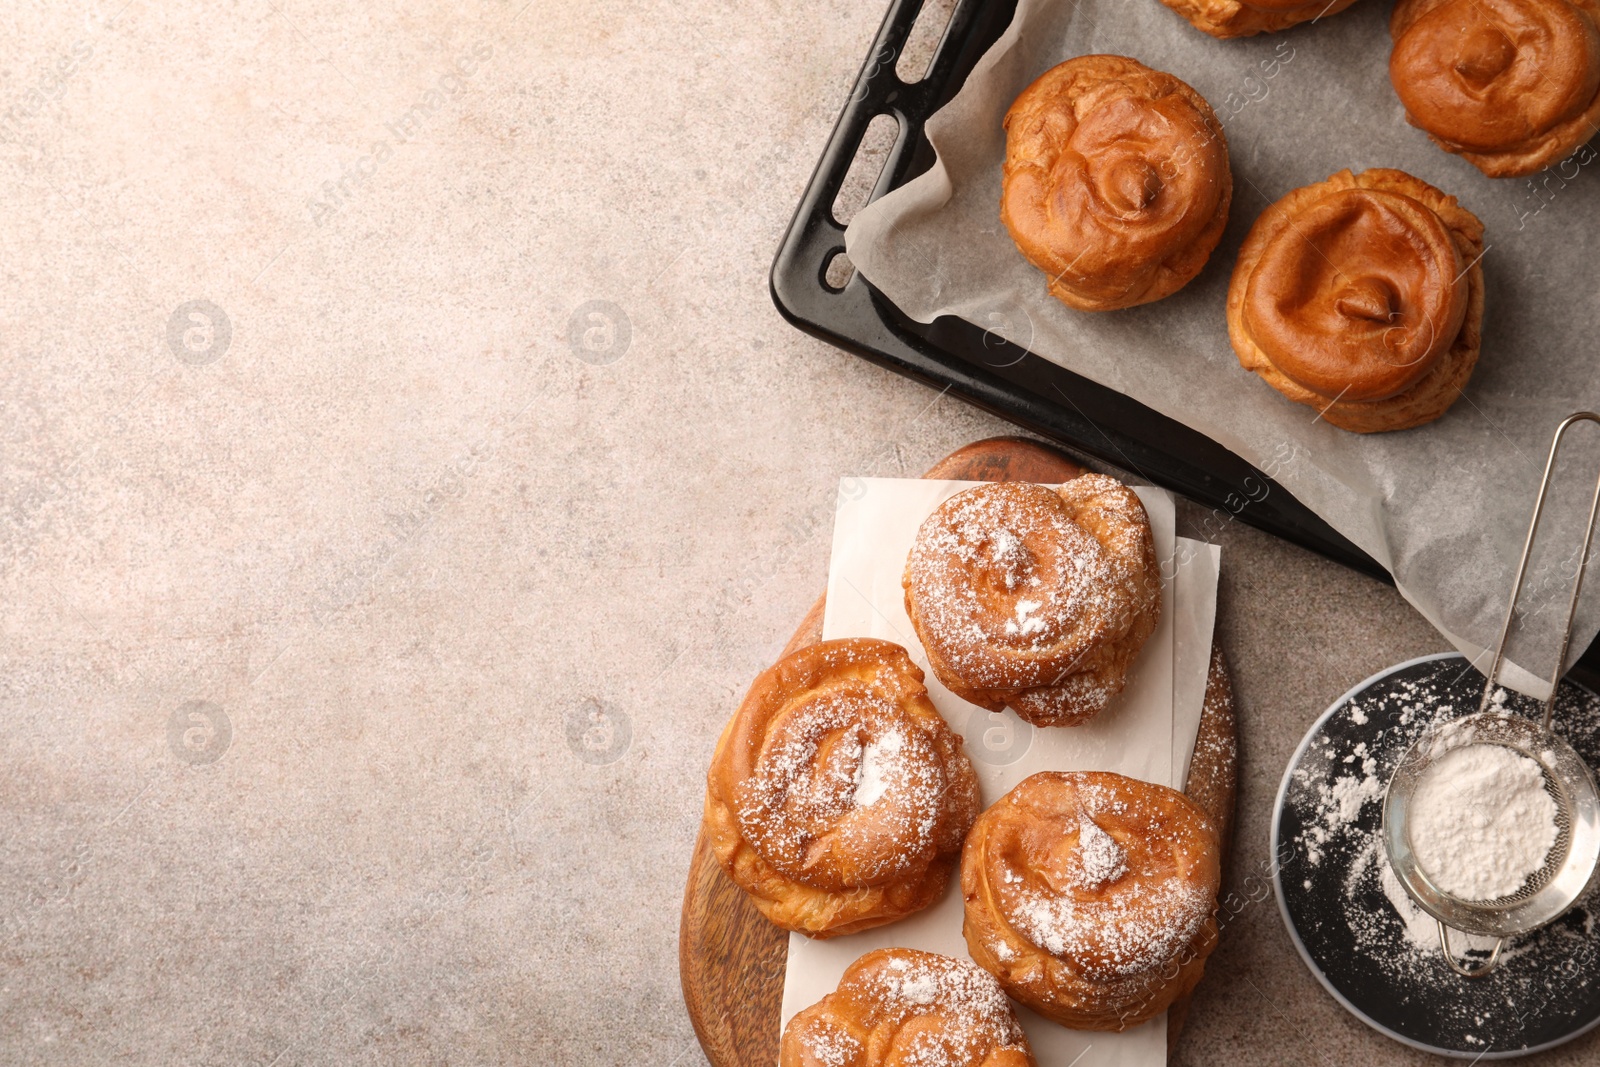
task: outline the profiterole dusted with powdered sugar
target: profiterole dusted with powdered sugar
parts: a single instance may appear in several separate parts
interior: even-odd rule
[[[779,1067],[1034,1067],[1036,1061],[1011,1005],[993,977],[970,961],[907,948],[888,948],[866,953],[846,970],[835,992],[792,1018],[782,1038]]]
[[[1133,662],[1157,624],[1161,609],[1161,585],[1152,532],[1142,503],[1132,490],[1106,475],[1086,474],[1055,489],[1023,482],[990,483],[958,492],[933,512],[918,531],[903,577],[906,608],[937,678],[957,696],[994,711],[1009,705],[1033,725],[1076,725],[1102,712],[1123,688]]]
[[[1117,1032],[1155,1017],[1197,984],[1219,936],[1214,910],[1220,881],[1219,840],[1209,816],[1194,802],[1176,790],[1109,772],[1040,772],[1029,777],[980,816],[969,835],[962,855],[961,884],[965,905],[964,934],[971,957],[995,976],[1011,996],[1065,1027]]]
[[[703,828],[719,862],[769,920],[784,928],[824,938],[892,922],[931,904],[943,891],[980,803],[976,775],[957,735],[949,729],[927,696],[922,674],[899,644],[863,638],[820,642],[793,653],[758,677],[720,738],[708,776]]]

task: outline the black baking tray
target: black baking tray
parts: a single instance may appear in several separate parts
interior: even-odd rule
[[[856,271],[839,287],[827,281],[829,265],[844,252],[844,228],[833,215],[833,206],[870,123],[879,114],[895,117],[900,130],[868,199],[874,199],[926,172],[935,155],[923,132],[923,123],[958,92],[971,69],[1012,21],[1017,0],[958,0],[922,81],[903,83],[895,69],[925,0],[893,0],[776,255],[769,283],[778,311],[795,327],[880,365],[953,394],[1041,436],[1114,465],[1214,509],[1218,522],[1236,518],[1382,581],[1393,583],[1388,571],[1258,469],[1204,435],[1128,397],[1063,368],[971,323],[949,316],[924,325],[906,317]],[[1600,672],[1599,639],[1583,655],[1584,667]]]

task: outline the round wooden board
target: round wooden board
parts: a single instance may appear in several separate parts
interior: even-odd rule
[[[686,1007],[704,1052],[713,1067],[775,1067],[778,1061],[781,1003],[789,933],[769,923],[720,868],[701,832],[691,860],[680,925],[680,974]],[[1203,714],[1185,791],[1212,815],[1222,829],[1224,858],[1231,844],[1236,784],[1236,741],[1233,697],[1222,652],[1214,644]],[[936,479],[1060,483],[1084,472],[1071,460],[1039,443],[1019,438],[993,438],[968,445],[935,464],[923,477]],[[783,654],[820,641],[824,603],[820,598],[799,625]],[[1169,1009],[1168,1054],[1174,1046],[1189,1005],[1187,996]]]

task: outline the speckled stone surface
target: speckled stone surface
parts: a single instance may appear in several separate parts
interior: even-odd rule
[[[767,265],[880,16],[881,4],[458,2],[355,7],[310,0],[13,2],[0,20],[0,717],[0,1064],[700,1063],[679,995],[675,955],[678,903],[710,750],[725,716],[823,586],[836,481],[844,474],[912,475],[960,443],[1007,430],[997,420],[805,338],[783,324],[766,296]],[[1216,532],[1225,549],[1221,625],[1239,692],[1244,759],[1235,885],[1266,859],[1268,812],[1281,770],[1306,726],[1346,686],[1391,662],[1446,646],[1393,592],[1234,523]],[[1269,899],[1232,922],[1203,986],[1179,1058],[1183,1063],[1423,1062],[1347,1017],[1300,965]],[[1600,1045],[1589,1039],[1547,1061],[1585,1063]]]

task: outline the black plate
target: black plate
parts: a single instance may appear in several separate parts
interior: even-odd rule
[[[1393,581],[1381,566],[1252,465],[1205,436],[1125,396],[1053,364],[1002,337],[1003,328],[987,330],[950,316],[925,325],[908,319],[856,272],[838,289],[824,279],[833,258],[844,251],[844,227],[833,217],[833,205],[872,118],[893,115],[901,130],[869,199],[875,199],[926,172],[935,155],[923,132],[924,122],[958,92],[972,68],[1012,21],[1016,0],[959,0],[924,78],[913,84],[902,83],[894,69],[925,0],[893,0],[781,244],[771,270],[771,292],[778,309],[792,325],[857,355],[955,395],[1040,435],[1139,475],[1147,480],[1384,581]],[[1600,672],[1599,639],[1584,654],[1584,662]]]
[[[1435,946],[1423,947],[1433,926],[1388,873],[1381,842],[1382,791],[1400,758],[1429,723],[1476,712],[1485,680],[1462,656],[1450,654],[1411,660],[1370,678],[1341,697],[1308,732],[1287,769],[1277,797],[1272,838],[1279,906],[1298,951],[1324,987],[1359,1019],[1395,1040],[1427,1051],[1468,1058],[1508,1058],[1542,1050],[1574,1038],[1600,1023],[1600,895],[1595,886],[1572,910],[1551,925],[1507,943],[1504,960],[1494,974],[1470,981],[1453,974]],[[1557,704],[1556,729],[1592,767],[1600,762],[1600,695],[1566,681]],[[1509,691],[1505,701],[1517,712],[1537,717],[1543,706]],[[1488,954],[1481,948],[1467,956],[1480,960]],[[1400,908],[1410,910],[1410,934]],[[1354,783],[1335,787],[1341,777]]]

